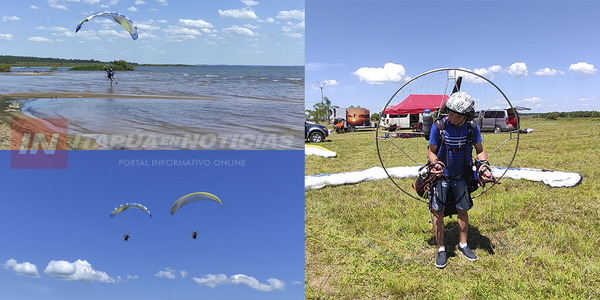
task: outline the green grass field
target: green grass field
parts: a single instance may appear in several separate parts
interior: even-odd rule
[[[508,299],[567,298],[600,299],[600,185],[597,179],[600,175],[600,156],[597,150],[600,144],[600,119],[565,119],[553,120],[524,118],[520,127],[536,129],[534,133],[520,136],[518,152],[512,166],[581,173],[583,180],[579,185],[569,188],[552,188],[540,182],[507,179],[476,199],[474,208],[469,211],[470,222],[468,242],[480,260],[471,263],[458,252],[458,232],[456,217],[446,218],[445,246],[449,252],[448,267],[440,270],[434,266],[436,250],[432,235],[431,217],[426,205],[405,195],[388,179],[306,191],[305,224],[306,299],[395,299],[399,298],[454,299],[459,298],[478,299],[497,298]],[[338,158],[306,157],[306,175],[358,171],[381,165],[375,147],[375,130],[332,135],[321,146],[337,152]],[[492,164],[500,166],[510,160],[510,152],[500,152],[489,157]],[[484,146],[487,151],[505,135],[484,134]],[[391,148],[384,148],[386,161],[396,163],[397,153]],[[419,138],[410,143],[418,143],[415,149],[422,149],[425,139]],[[407,179],[399,184],[409,186],[412,181]]]

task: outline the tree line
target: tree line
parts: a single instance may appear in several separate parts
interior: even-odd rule
[[[534,117],[543,118],[547,119],[554,120],[561,118],[595,118],[600,117],[600,112],[596,111],[574,111],[570,112],[559,112],[537,113],[518,113],[522,117]]]
[[[91,59],[72,59],[50,58],[35,57],[23,56],[18,56],[0,55],[0,64],[10,65],[15,66],[24,66],[37,65],[49,66],[70,65],[83,64],[96,63],[94,64],[102,63],[106,63],[97,60]]]

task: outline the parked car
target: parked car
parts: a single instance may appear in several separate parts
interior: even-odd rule
[[[515,110],[511,109],[490,109],[476,112],[474,121],[479,125],[481,131],[493,131],[497,133],[504,131],[508,131],[515,130],[518,126],[519,122],[519,118],[518,114]]]
[[[330,134],[329,129],[325,126],[320,124],[305,122],[305,139],[310,141],[313,142],[321,142]]]

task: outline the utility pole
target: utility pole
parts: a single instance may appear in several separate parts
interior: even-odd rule
[[[312,83],[315,83],[321,90],[321,104],[324,104],[323,87],[327,84],[324,82],[325,83],[321,83],[318,81]]]

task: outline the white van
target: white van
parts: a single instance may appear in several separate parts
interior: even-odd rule
[[[510,131],[514,130],[518,128],[519,116],[515,109],[491,109],[476,112],[474,121],[479,125],[481,131],[493,131],[497,133],[505,131]]]
[[[380,121],[380,127],[385,130],[408,129],[416,128],[418,124],[423,122],[422,115],[421,113],[417,114],[384,114]]]

